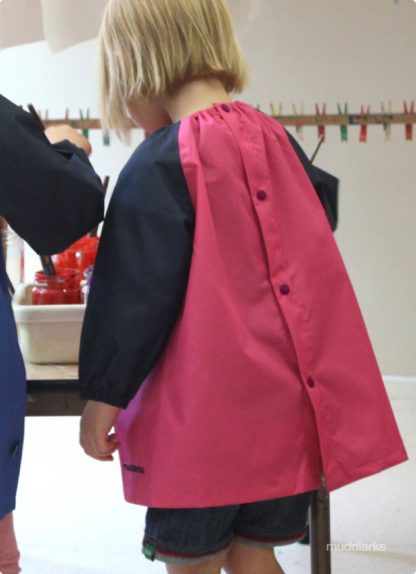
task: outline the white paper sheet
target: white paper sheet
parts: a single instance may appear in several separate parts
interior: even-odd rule
[[[94,38],[97,35],[103,13],[107,0],[41,0],[42,9],[43,25],[45,36],[53,52],[62,50],[74,44]]]
[[[0,46],[1,48],[39,41],[44,39],[40,0],[2,0],[0,3]]]
[[[94,38],[97,34],[105,5],[108,0],[0,0],[0,48],[30,43],[46,39],[54,53],[77,43]]]

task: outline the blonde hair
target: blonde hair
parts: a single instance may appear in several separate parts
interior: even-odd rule
[[[115,130],[121,136],[125,135],[130,123],[125,104],[130,100],[139,99],[145,102],[168,95],[184,82],[205,77],[216,77],[221,80],[227,92],[241,92],[247,83],[248,73],[234,30],[230,13],[224,0],[110,0],[106,8],[99,35],[99,59],[101,108],[104,127]]]

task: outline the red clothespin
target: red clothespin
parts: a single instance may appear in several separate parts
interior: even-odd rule
[[[407,141],[411,141],[413,138],[413,124],[408,122],[405,126],[405,130],[406,138]],[[405,115],[414,114],[414,101],[412,101],[409,108],[406,101],[404,101],[404,111]]]
[[[359,141],[362,143],[366,143],[367,139],[367,129],[368,127],[366,123],[364,123],[367,119],[367,115],[370,114],[370,106],[368,106],[365,110],[364,106],[361,105],[361,119],[364,121],[361,123]]]
[[[325,125],[321,124],[322,125],[318,125],[318,139],[322,139],[322,141],[325,141],[325,137],[326,133]],[[320,110],[318,104],[315,104],[316,115],[319,117],[324,117],[326,114],[326,103],[323,104],[322,113]]]

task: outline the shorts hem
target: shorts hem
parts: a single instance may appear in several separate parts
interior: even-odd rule
[[[301,540],[305,537],[307,532],[307,528],[304,528],[302,531],[294,534],[285,536],[269,538],[261,536],[249,535],[235,533],[233,540],[234,542],[242,544],[249,546],[255,546],[260,547],[269,548],[277,546],[282,546],[290,544],[297,542]]]
[[[153,547],[151,544],[145,543],[143,545],[143,553],[146,558],[152,561],[156,560],[170,564],[196,564],[215,559],[224,554],[228,551],[233,539],[231,539],[224,545],[217,549],[197,554],[187,554],[160,548]],[[149,546],[152,546],[152,552],[148,550]]]

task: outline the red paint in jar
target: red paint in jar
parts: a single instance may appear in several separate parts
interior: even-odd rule
[[[68,249],[61,253],[56,255],[54,258],[55,268],[67,268],[78,269],[81,274],[84,270],[92,265],[94,265],[98,248],[99,241],[99,237],[92,237],[86,236],[73,243]]]
[[[79,272],[73,269],[58,269],[57,275],[51,276],[45,275],[43,271],[38,271],[35,276],[35,284],[32,290],[32,305],[62,305],[81,304],[80,287],[80,282],[81,278]]]

